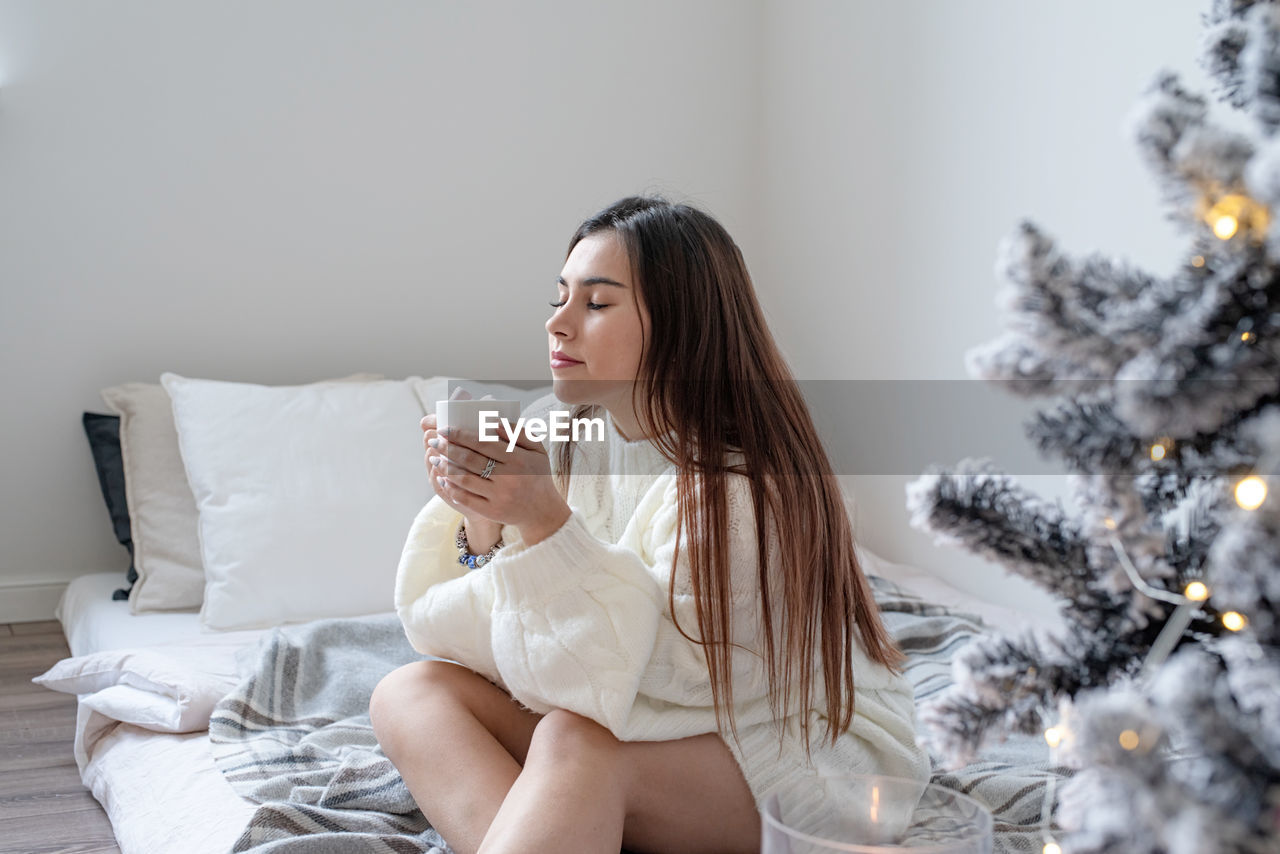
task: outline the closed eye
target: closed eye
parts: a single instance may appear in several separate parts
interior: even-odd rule
[[[606,304],[599,304],[588,302],[587,306],[589,310],[598,310],[609,306]],[[563,301],[549,303],[550,307],[558,308],[564,306],[568,300],[561,300]]]

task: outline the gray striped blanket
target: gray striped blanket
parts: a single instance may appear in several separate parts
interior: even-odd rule
[[[238,794],[260,804],[232,851],[259,854],[390,852],[446,854],[448,848],[423,817],[395,769],[378,748],[367,713],[369,695],[381,677],[402,664],[422,658],[407,643],[397,618],[392,616],[324,621],[274,630],[256,650],[257,659],[246,679],[216,707],[209,725],[215,761]],[[934,773],[934,781],[961,791],[988,805],[996,819],[997,852],[1040,852],[1039,820],[1047,781],[1068,772],[1049,766],[1043,740],[1019,737],[984,755],[981,761],[956,771]],[[916,691],[917,703],[927,700],[950,684],[950,656],[972,636],[982,631],[980,620],[906,594],[886,580],[872,579],[888,628],[909,657],[906,672]]]

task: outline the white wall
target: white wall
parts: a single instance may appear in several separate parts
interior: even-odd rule
[[[235,380],[290,383],[366,370],[397,376],[446,372],[498,379],[546,378],[544,319],[569,236],[582,218],[624,194],[656,189],[703,204],[748,242],[755,239],[760,22],[759,4],[734,0],[629,3],[414,0],[368,3],[315,0],[212,2],[24,0],[0,4],[0,379],[8,397],[0,435],[0,621],[49,618],[63,582],[85,572],[127,568],[127,555],[113,539],[79,420],[82,410],[104,411],[97,390],[129,379],[155,381],[162,371]]]
[[[1195,64],[1203,0],[1054,0],[895,0],[891,2],[773,0],[766,5],[765,121],[762,223],[766,239],[757,273],[775,328],[799,377],[829,380],[964,380],[963,353],[1001,332],[993,270],[997,243],[1024,216],[1039,223],[1073,251],[1122,254],[1160,273],[1172,270],[1181,244],[1161,216],[1155,188],[1121,129],[1138,95],[1162,66],[1184,72],[1197,88],[1206,80]],[[933,568],[957,585],[1009,603],[1045,602],[991,565],[960,551],[938,548],[908,525],[903,491],[913,472],[870,474],[847,470],[846,484],[857,497],[861,541],[888,558]],[[977,387],[964,424],[894,422],[870,437],[828,432],[836,445],[899,437],[914,448],[937,442],[933,462],[953,463],[981,448],[998,461],[1034,457],[1019,428],[1018,404]],[[1062,478],[1040,474],[1026,484],[1050,497],[1064,493]],[[997,403],[986,426],[989,435],[975,435],[972,416]],[[919,385],[902,384],[904,395],[919,397]]]
[[[78,418],[82,409],[101,409],[98,388],[167,371],[237,380],[292,383],[368,369],[394,376],[445,371],[505,380],[543,377],[542,313],[569,234],[581,218],[622,194],[653,189],[698,202],[720,217],[742,245],[778,337],[802,380],[963,379],[963,352],[999,332],[992,268],[997,240],[1028,215],[1079,251],[1101,248],[1165,271],[1179,243],[1159,216],[1155,192],[1120,127],[1141,88],[1162,65],[1191,72],[1205,0],[892,0],[662,0],[658,2],[280,2],[0,0],[0,377],[9,396],[0,436],[0,620],[47,618],[62,583],[78,574],[126,565],[109,527]],[[906,525],[902,474],[850,474],[864,542],[887,558],[932,567],[962,586],[1021,603],[1025,592],[974,557],[936,548]],[[994,415],[995,456],[1019,435],[1014,417]],[[825,434],[838,457],[864,440],[828,423]],[[937,463],[967,454],[939,441]]]

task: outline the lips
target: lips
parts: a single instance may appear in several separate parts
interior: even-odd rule
[[[553,351],[551,354],[551,367],[555,368],[560,367],[568,367],[583,364],[583,362],[571,358],[559,351]]]

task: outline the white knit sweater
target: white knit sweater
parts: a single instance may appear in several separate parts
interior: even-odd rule
[[[458,562],[454,540],[461,516],[434,497],[414,519],[398,569],[394,601],[410,642],[417,651],[458,661],[505,688],[518,701],[538,714],[558,707],[593,719],[623,741],[670,740],[718,730],[703,649],[678,631],[667,597],[678,523],[675,470],[648,440],[625,441],[606,417],[606,441],[578,444],[568,496],[572,516],[555,534],[527,547],[513,526],[504,528],[505,548],[486,566],[470,571]],[[761,638],[754,516],[746,478],[733,476],[729,488],[730,564],[732,569],[734,641],[741,645],[732,658],[733,700],[739,739],[726,738],[758,802],[771,791],[821,775],[877,773],[927,779],[929,758],[915,745],[912,691],[906,680],[858,653],[855,662],[855,720],[834,746],[825,740],[824,697],[806,711],[795,702],[781,728],[773,723]],[[686,547],[675,575],[674,615],[686,633],[698,636],[695,602],[690,589]],[[806,760],[799,726],[801,713],[811,717],[811,761]],[[569,408],[549,396],[531,406],[526,414],[544,416],[551,408]],[[813,810],[833,808],[836,791],[824,795],[803,796]]]

